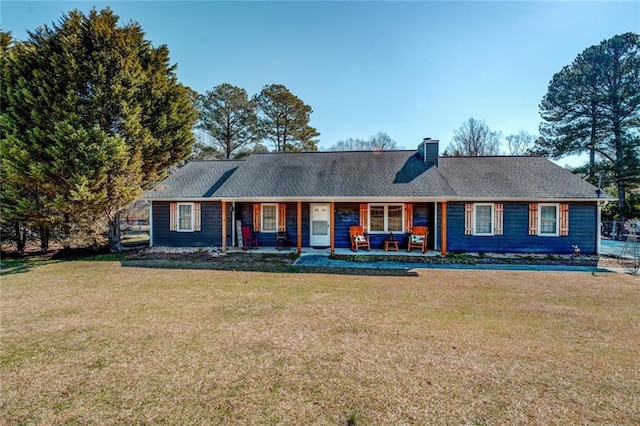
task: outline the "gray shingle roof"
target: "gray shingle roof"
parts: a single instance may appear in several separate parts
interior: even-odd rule
[[[246,164],[231,176],[219,193],[223,197],[241,196],[246,197],[351,197],[364,196],[373,197],[453,195],[452,190],[443,178],[437,168],[427,169],[426,165],[415,155],[415,151],[386,151],[381,152],[335,152],[272,154],[258,154],[247,157]]]
[[[441,157],[439,168],[446,179],[454,189],[458,197],[497,198],[528,198],[532,199],[557,198],[577,199],[584,198],[596,198],[596,187],[587,182],[577,175],[559,166],[545,158],[539,157],[507,156],[498,156],[494,157]]]
[[[152,199],[180,199],[213,197],[231,174],[232,174],[243,161],[223,160],[215,160],[213,161],[191,161],[176,171],[170,176],[157,184],[151,189],[144,193],[143,198]]]
[[[414,151],[382,151],[378,152],[336,152],[252,154],[243,160],[194,161],[187,164],[143,196],[147,198],[179,199],[208,197],[229,199],[238,198],[311,198],[316,197],[353,198],[434,197],[468,199],[478,198],[513,199],[594,199],[596,188],[570,172],[542,157],[441,157],[438,167],[428,167]]]

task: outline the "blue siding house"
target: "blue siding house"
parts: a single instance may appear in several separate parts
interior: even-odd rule
[[[238,245],[240,225],[250,226],[260,246],[275,247],[277,234],[285,234],[300,253],[307,247],[351,248],[349,226],[358,225],[368,234],[372,248],[381,248],[391,232],[404,249],[414,226],[428,226],[427,249],[442,252],[474,252],[570,254],[576,244],[585,255],[599,252],[600,206],[610,198],[598,197],[595,186],[540,156],[439,157],[438,140],[424,139],[417,150],[286,153],[252,154],[242,160],[191,161],[144,194],[151,205],[151,245],[181,247],[218,247],[224,250]]]

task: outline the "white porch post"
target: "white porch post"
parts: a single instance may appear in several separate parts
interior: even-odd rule
[[[153,247],[153,203],[151,200],[149,203],[149,247]]]
[[[601,204],[598,200],[597,204],[596,229],[597,235],[596,254],[599,255],[601,254]]]
[[[227,202],[225,201],[221,201],[221,206],[222,224],[221,235],[222,239],[221,243],[222,243],[221,249],[224,253],[227,249],[226,239],[227,237]]]
[[[236,242],[236,231],[235,233],[236,227],[236,214],[235,210],[236,206],[235,201],[233,201],[231,210],[232,212],[232,221],[231,219],[232,226],[231,230],[232,236],[231,246],[235,248]]]
[[[441,252],[442,256],[447,256],[447,226],[448,228],[447,221],[447,201],[442,201],[442,210],[441,227],[440,232],[441,230]]]
[[[438,206],[438,202],[436,201],[432,204],[434,204],[434,213],[433,232],[432,232],[434,236],[434,250],[438,250],[439,249],[438,244],[438,234],[437,230],[438,220],[438,214],[437,210]]]

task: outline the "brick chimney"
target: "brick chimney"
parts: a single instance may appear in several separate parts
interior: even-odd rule
[[[430,166],[433,165],[438,166],[439,152],[439,140],[428,138],[424,138],[418,147],[418,154],[422,161],[426,163]]]

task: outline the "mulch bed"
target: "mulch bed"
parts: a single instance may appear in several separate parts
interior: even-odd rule
[[[411,256],[380,256],[374,255],[370,256],[358,255],[353,256],[349,255],[335,255],[331,257],[335,259],[365,262],[376,261],[393,261],[409,263],[432,264],[466,264],[470,265],[483,264],[513,264],[536,265],[561,265],[584,266],[598,266],[599,256],[585,256],[575,257],[564,255],[516,255],[470,254],[452,254],[446,257],[438,256],[419,257]]]
[[[389,261],[422,264],[511,264],[534,265],[564,265],[620,268],[625,266],[616,258],[603,256],[586,256],[574,257],[567,255],[541,255],[537,254],[525,255],[482,254],[472,253],[459,254],[453,253],[446,257],[438,256],[421,257],[411,256],[357,255],[332,255],[329,259],[363,262]],[[113,256],[125,262],[130,262],[158,260],[172,264],[181,262],[192,264],[203,262],[210,268],[233,269],[244,269],[243,265],[251,270],[270,269],[268,265],[272,267],[286,267],[291,266],[298,256],[292,252],[268,254],[248,252],[236,253],[223,253],[207,250],[180,252],[160,252],[152,251],[142,248],[137,248]],[[96,256],[104,255],[109,256],[105,250],[78,249],[70,251],[60,250],[43,253],[30,253],[19,256],[14,253],[2,252],[3,258],[37,258],[41,260],[63,260],[90,259]]]
[[[288,254],[273,254],[243,253],[230,253],[220,255],[204,250],[203,251],[176,253],[162,253],[141,251],[129,254],[126,259],[129,260],[171,259],[171,260],[216,262],[225,263],[231,262],[254,263],[277,263],[289,265],[295,261],[295,257]]]

